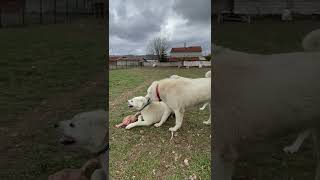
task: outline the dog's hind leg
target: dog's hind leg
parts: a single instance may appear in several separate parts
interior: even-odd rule
[[[297,152],[305,139],[311,134],[311,130],[309,129],[307,130],[306,130],[300,133],[299,134],[297,138],[293,144],[289,146],[286,146],[283,150],[284,152],[289,153],[293,153]]]
[[[183,109],[178,109],[180,110],[176,110],[174,111],[176,118],[176,122],[174,127],[169,128],[169,131],[177,131],[182,125],[184,113],[185,110]]]
[[[211,124],[211,107],[210,103],[208,103],[209,109],[209,114],[210,112],[209,119],[208,120],[203,122],[204,124],[209,125]]]

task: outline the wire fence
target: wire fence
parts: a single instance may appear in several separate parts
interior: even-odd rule
[[[139,68],[142,68],[143,66],[143,62],[135,61],[126,60],[122,60],[120,61],[115,61],[109,62],[109,70],[120,69]]]
[[[31,24],[50,24],[70,22],[79,19],[83,17],[93,16],[97,18],[104,18],[105,13],[104,1],[98,0],[10,0],[12,1],[7,0],[6,3],[0,3],[0,27],[5,27],[26,25]]]

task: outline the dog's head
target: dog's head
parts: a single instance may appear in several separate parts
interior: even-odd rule
[[[106,111],[102,110],[93,111],[80,113],[69,120],[61,121],[54,126],[59,129],[63,136],[60,139],[60,143],[67,145],[74,146],[86,149],[92,152],[97,152],[101,150],[105,144],[107,140],[106,141],[106,136],[108,132],[107,127],[107,121],[108,115]]]
[[[159,82],[158,81],[154,81],[149,87],[147,90],[147,93],[145,97],[150,99],[152,101],[159,101],[159,98],[157,96],[157,91],[156,89]]]
[[[128,107],[137,109],[138,110],[142,109],[148,102],[148,98],[141,96],[137,96],[139,97],[135,97],[129,100],[128,101]]]
[[[172,75],[171,74],[170,79],[178,79],[182,77],[177,75],[176,75]]]

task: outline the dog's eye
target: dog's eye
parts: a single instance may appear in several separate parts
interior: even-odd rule
[[[73,128],[74,127],[76,126],[72,123],[70,123],[69,126]]]

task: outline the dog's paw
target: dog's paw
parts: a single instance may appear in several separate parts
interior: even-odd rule
[[[287,146],[283,148],[283,150],[284,152],[290,154],[288,153],[292,154],[297,152],[298,150],[298,149],[291,146]]]
[[[169,128],[169,131],[173,132],[177,131],[178,128],[174,127],[170,127],[172,128]]]
[[[211,123],[211,121],[204,121],[203,124],[210,125]]]
[[[159,127],[163,124],[159,123],[155,123],[154,125],[155,127]]]
[[[127,130],[131,129],[133,126],[128,125],[124,128]]]

